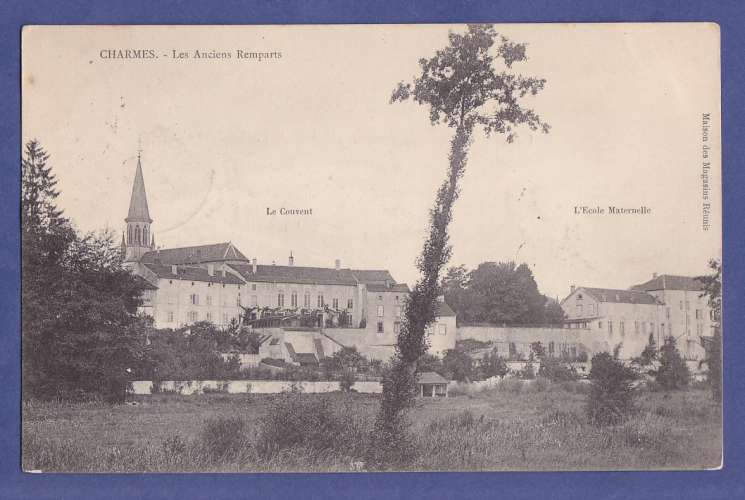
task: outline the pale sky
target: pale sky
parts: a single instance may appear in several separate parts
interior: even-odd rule
[[[285,264],[291,250],[298,265],[331,267],[337,257],[345,268],[388,268],[397,280],[414,284],[418,275],[413,264],[423,245],[428,211],[445,174],[451,128],[430,126],[427,109],[414,103],[388,104],[397,81],[413,79],[420,59],[446,45],[448,29],[463,30],[463,26],[425,25],[421,26],[190,27],[34,27],[23,31],[23,141],[37,137],[48,152],[61,189],[59,203],[82,231],[109,227],[121,234],[129,202],[138,146],[141,140],[143,170],[157,245],[168,247],[229,241],[261,263]],[[522,129],[513,145],[498,136],[475,135],[451,229],[452,265],[511,260],[530,264],[542,293],[563,298],[572,284],[623,289],[651,278],[651,272],[696,275],[706,272],[706,261],[721,252],[719,33],[714,24],[496,25],[497,31],[528,46],[529,61],[514,65],[515,72],[547,78],[546,90],[526,101],[553,127],[548,135]],[[702,113],[711,113],[711,230],[702,231]],[[575,215],[574,206],[650,207],[650,215]],[[101,59],[101,49],[153,49],[158,59]],[[172,60],[172,51],[230,51],[232,59]],[[236,51],[282,52],[281,59],[257,61],[236,58]],[[267,216],[267,208],[312,208],[313,216]]]

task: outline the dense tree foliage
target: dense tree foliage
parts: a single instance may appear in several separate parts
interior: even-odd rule
[[[690,372],[686,363],[676,346],[676,341],[674,337],[667,337],[659,353],[659,367],[656,372],[656,380],[661,387],[666,390],[673,390],[682,388],[688,385],[690,378]]]
[[[591,389],[588,395],[586,410],[589,419],[592,423],[601,426],[619,423],[625,419],[632,411],[634,407],[634,392],[632,383],[636,377],[635,371],[625,365],[617,356],[618,348],[613,356],[606,352],[597,353],[591,360],[592,366],[589,376],[591,383]]]
[[[112,234],[107,232],[79,235],[55,203],[60,191],[56,189],[57,181],[48,162],[49,156],[36,140],[32,140],[26,145],[22,162],[21,210],[22,230],[22,304],[23,398],[47,398],[80,399],[99,397],[114,400],[123,400],[127,382],[137,371],[142,371],[145,363],[144,341],[148,321],[135,315],[143,288],[143,283],[121,267],[121,259]]]
[[[564,319],[564,313],[559,304],[540,293],[532,272],[525,263],[518,265],[514,262],[485,262],[478,265],[476,269],[470,271],[464,266],[450,267],[441,281],[441,287],[447,303],[456,311],[458,324],[481,323],[517,325],[538,324],[561,324]]]
[[[389,376],[384,382],[380,413],[376,421],[376,437],[385,457],[384,462],[389,464],[406,451],[404,410],[412,405],[416,392],[415,373],[417,360],[427,351],[426,328],[435,318],[437,296],[440,292],[440,272],[451,256],[448,230],[454,204],[459,194],[459,180],[463,176],[474,130],[480,126],[487,136],[493,133],[503,134],[508,142],[514,141],[516,126],[525,125],[532,130],[548,131],[548,127],[533,110],[522,106],[521,101],[527,95],[535,95],[544,88],[545,80],[511,73],[513,64],[527,60],[525,44],[515,43],[498,34],[491,25],[469,25],[465,33],[449,32],[448,45],[429,58],[419,59],[421,73],[410,83],[399,82],[391,97],[391,103],[410,99],[429,108],[429,118],[432,125],[443,123],[454,129],[449,151],[446,177],[437,192],[435,202],[429,214],[429,230],[417,266],[421,274],[408,299],[403,321],[397,340],[397,357]]]
[[[707,381],[712,391],[712,396],[715,401],[721,401],[722,393],[722,326],[721,322],[722,294],[721,276],[722,270],[721,260],[713,259],[708,262],[711,274],[697,278],[703,283],[704,294],[708,299],[708,303],[711,310],[713,326],[713,336],[701,338],[707,354],[703,363],[707,366]]]

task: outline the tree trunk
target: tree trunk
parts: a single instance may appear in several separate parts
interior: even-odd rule
[[[417,361],[427,350],[428,346],[425,334],[426,327],[435,320],[440,272],[449,259],[451,250],[448,241],[448,227],[451,219],[453,206],[459,194],[458,182],[463,174],[471,138],[472,124],[462,123],[457,129],[450,146],[448,176],[438,190],[434,206],[430,211],[430,231],[417,265],[421,273],[421,277],[408,297],[403,323],[397,339],[396,356],[390,373],[383,382],[383,394],[380,411],[376,423],[377,434],[383,441],[377,442],[388,450],[377,450],[387,457],[386,462],[391,463],[391,458],[399,461],[406,452],[405,420],[404,411],[413,404],[416,391],[416,375]]]

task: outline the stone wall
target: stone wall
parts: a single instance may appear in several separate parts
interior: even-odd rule
[[[290,381],[268,380],[237,380],[227,381],[206,380],[202,381],[164,381],[160,383],[160,392],[173,392],[183,395],[196,395],[211,391],[233,394],[271,394],[295,391],[306,393],[324,393],[340,391],[340,383],[336,381]],[[357,381],[351,388],[360,393],[382,393],[382,387],[378,381]],[[139,395],[152,394],[153,381],[133,381],[130,393]]]

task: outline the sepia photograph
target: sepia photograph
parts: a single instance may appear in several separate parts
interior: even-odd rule
[[[20,191],[22,353],[21,468],[33,473],[132,472],[274,473],[279,472],[716,470],[723,465],[722,404],[722,227],[720,31],[716,23],[523,24],[27,26],[22,30]]]

